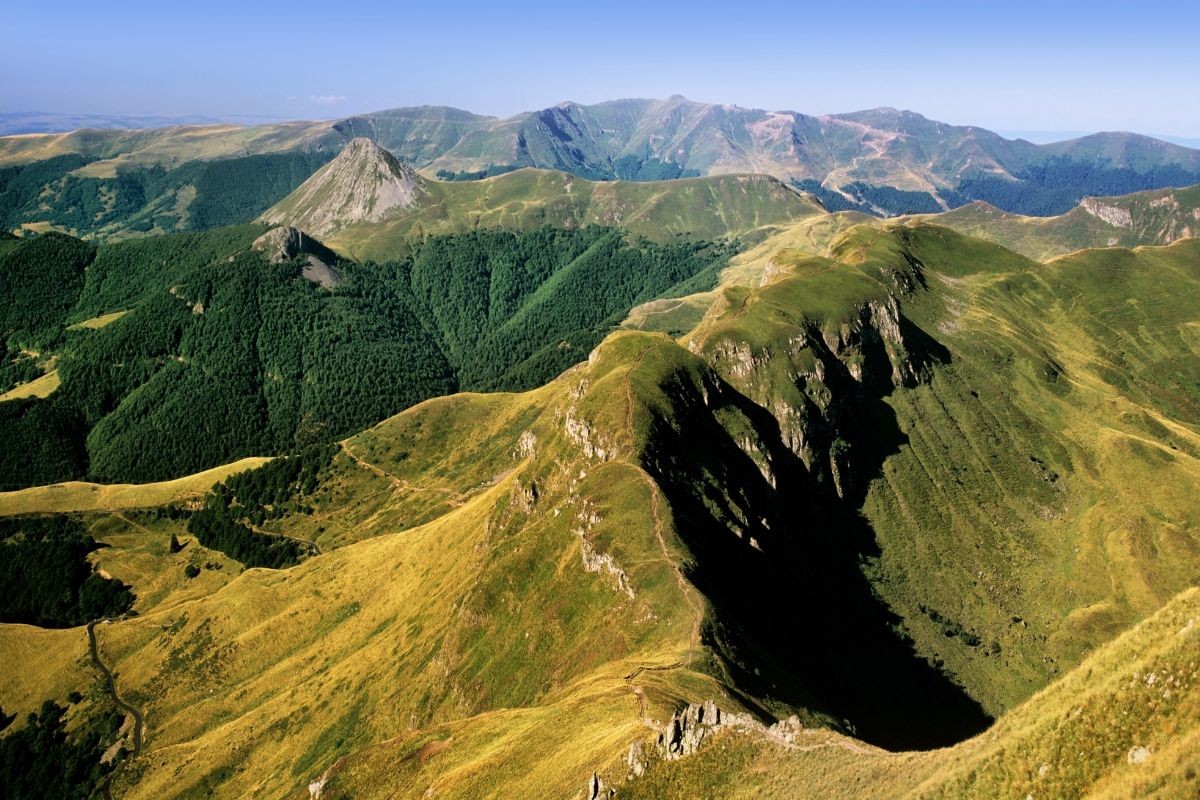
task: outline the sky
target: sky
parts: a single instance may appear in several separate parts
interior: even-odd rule
[[[1121,129],[1200,141],[1200,2],[1005,0],[779,3],[768,0],[669,2],[434,2],[226,2],[34,2],[11,0],[5,3],[5,46],[0,49],[0,112],[173,115],[227,119],[299,119],[330,118],[400,106],[436,103],[501,117],[567,100],[588,103],[624,97],[665,97],[679,93],[695,100],[818,114],[887,106],[910,109],[942,121],[1052,138],[1057,134]]]

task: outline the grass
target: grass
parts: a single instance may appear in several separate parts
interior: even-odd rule
[[[122,310],[93,317],[67,326],[66,330],[78,330],[82,329],[91,330],[101,329],[123,317],[130,312],[127,310]]]
[[[0,516],[34,513],[65,513],[145,508],[170,504],[183,500],[199,497],[208,492],[213,485],[229,475],[260,465],[269,459],[252,457],[174,480],[145,484],[98,484],[75,481],[0,493]]]
[[[61,383],[57,370],[53,370],[29,382],[19,385],[0,395],[0,402],[12,400],[31,398],[44,398],[49,396],[58,389]]]
[[[687,338],[733,383],[776,415],[785,434],[807,443],[800,453],[810,467],[827,463],[828,451],[795,421],[817,414],[837,425],[845,412],[861,432],[862,513],[871,526],[878,553],[866,559],[866,572],[922,655],[951,675],[992,713],[1001,713],[1075,664],[1085,653],[1153,611],[1200,575],[1195,497],[1200,488],[1200,410],[1195,371],[1197,350],[1186,333],[1195,322],[1196,243],[1129,251],[1088,251],[1041,265],[986,243],[930,227],[854,228],[832,247],[840,263],[815,272],[800,258],[798,273],[756,290],[727,289],[724,303]],[[873,368],[857,333],[875,323],[860,314],[899,286],[901,314],[914,326]],[[887,383],[876,404],[842,412],[829,404],[837,363],[820,352],[828,345],[843,362]],[[926,377],[898,391],[891,373],[915,365]],[[927,338],[944,348],[940,361],[920,366],[932,351]],[[875,461],[873,443],[889,440],[894,448]],[[906,255],[925,264],[920,274],[906,271]]]
[[[781,643],[762,640],[739,608],[772,610],[774,630],[795,636],[794,651],[835,671],[862,676],[896,663],[890,655],[842,664],[859,626],[836,631],[843,646],[824,648],[809,621],[879,598],[912,651],[1001,719],[985,733],[948,749],[888,754],[823,727],[801,733],[802,753],[728,733],[691,759],[656,766],[622,796],[1137,796],[1184,796],[1197,742],[1193,617],[1200,617],[1197,496],[1200,485],[1195,309],[1197,245],[1079,254],[1043,264],[933,225],[883,223],[846,227],[837,223],[819,252],[795,230],[743,254],[682,346],[667,336],[628,329],[609,336],[587,359],[542,388],[522,394],[466,394],[427,401],[345,441],[313,496],[315,508],[263,526],[321,543],[324,553],[287,570],[207,570],[188,582],[181,567],[210,556],[191,543],[178,555],[163,549],[176,523],[122,512],[201,493],[218,475],[140,487],[51,486],[0,496],[0,513],[91,511],[99,567],[136,585],[139,615],[99,631],[124,693],[147,711],[147,753],[124,772],[116,791],[126,797],[308,797],[307,783],[327,776],[326,797],[465,796],[576,796],[593,770],[620,784],[625,753],[685,703],[713,698],[726,709],[788,715],[849,730],[826,683],[788,675]],[[4,663],[0,705],[23,709],[75,683],[83,634],[0,625]],[[812,561],[784,579],[768,568],[800,553]],[[1150,747],[1150,759],[1137,768],[1126,760],[1131,747]],[[822,572],[847,579],[814,597]],[[645,694],[647,726],[634,687]]]
[[[546,170],[524,169],[484,180],[459,182],[424,181],[426,192],[416,208],[394,214],[380,222],[353,224],[326,237],[325,241],[333,250],[356,259],[386,260],[404,254],[411,242],[431,235],[459,232],[485,226],[526,230],[547,225],[570,227],[594,224],[623,227],[640,236],[664,243],[682,235],[700,239],[742,238],[754,241],[764,238],[782,225],[821,214],[818,204],[766,176],[732,175],[658,182],[591,182],[568,174]],[[285,219],[297,212],[289,207],[291,196],[266,213]]]
[[[1030,217],[1003,211],[984,203],[973,203],[943,214],[921,218],[998,244],[1032,258],[1044,260],[1082,249],[1118,246],[1163,245],[1200,233],[1195,214],[1200,205],[1200,185],[1186,188],[1153,190],[1093,201],[1103,207],[1127,213],[1128,222],[1117,226],[1080,206],[1058,217]]]

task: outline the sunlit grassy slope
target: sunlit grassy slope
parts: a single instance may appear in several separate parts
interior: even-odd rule
[[[967,234],[995,242],[1015,251],[1037,259],[1050,258],[1083,248],[1168,244],[1183,238],[1200,236],[1200,185],[1186,188],[1152,190],[1117,197],[1087,198],[1080,205],[1063,215],[1051,217],[1033,217],[1007,212],[982,202],[973,203],[927,219]]]
[[[1195,742],[1195,625],[1200,557],[1200,458],[1197,295],[1200,244],[1080,253],[1044,264],[934,225],[856,225],[836,223],[822,254],[805,253],[799,232],[719,289],[678,339],[634,330],[613,334],[584,362],[541,389],[521,394],[464,394],[427,401],[344,442],[313,496],[313,514],[293,514],[263,527],[318,542],[325,552],[285,571],[248,570],[193,549],[165,552],[177,524],[110,510],[91,519],[99,566],[134,585],[140,616],[97,629],[124,694],[147,712],[147,751],[120,775],[122,797],[309,797],[309,783],[325,778],[321,797],[578,796],[594,770],[621,784],[630,743],[650,739],[683,703],[707,700],[769,720],[795,714],[808,729],[797,752],[734,733],[622,790],[630,796],[804,795],[1052,796],[1125,796],[1161,776],[1160,797],[1183,786]],[[73,685],[84,634],[1,625],[7,673],[46,674],[49,695]],[[23,710],[44,699],[26,678],[0,680],[0,706]],[[1001,719],[985,734],[945,751],[888,754],[884,751],[951,744],[981,730],[985,711]],[[197,554],[214,564],[191,584],[176,576]],[[1151,620],[1091,657],[1087,654],[1147,617]],[[1135,767],[1122,759],[1143,745],[1152,755]]]
[[[569,174],[545,170],[525,169],[484,180],[457,182],[423,181],[425,193],[416,207],[395,212],[381,221],[350,225],[325,238],[326,243],[340,253],[356,259],[384,260],[404,254],[410,243],[429,235],[492,227],[526,230],[548,225],[571,227],[593,224],[618,226],[655,241],[671,241],[678,235],[710,240],[738,236],[751,240],[760,239],[783,224],[820,214],[822,210],[816,202],[768,176],[739,175],[652,182],[592,182]],[[286,198],[268,214],[283,215],[290,198]]]
[[[63,513],[101,511],[112,511],[160,506],[202,496],[217,482],[232,474],[259,466],[269,459],[252,457],[178,479],[148,484],[98,484],[75,481],[0,493],[0,516],[34,513]]]

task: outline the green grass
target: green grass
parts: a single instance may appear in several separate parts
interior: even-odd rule
[[[1035,259],[1047,259],[1077,250],[1115,246],[1163,245],[1200,233],[1200,222],[1195,215],[1200,206],[1200,185],[1186,188],[1154,190],[1092,201],[1108,210],[1102,213],[1123,212],[1128,215],[1127,221],[1119,225],[1111,223],[1081,206],[1056,217],[1031,217],[1010,213],[982,203],[971,204],[926,219],[970,235],[991,241]]]
[[[728,733],[690,760],[660,765],[622,793],[635,796],[1080,796],[1182,795],[1195,758],[1194,625],[1200,558],[1195,500],[1200,484],[1195,310],[1197,245],[1083,253],[1043,264],[933,225],[838,227],[823,256],[806,254],[798,232],[764,250],[776,264],[735,263],[753,281],[727,282],[684,348],[666,336],[628,330],[609,335],[587,359],[544,387],[520,394],[463,394],[429,400],[346,440],[311,497],[316,510],[271,521],[274,530],[317,540],[326,552],[287,570],[210,571],[186,583],[173,572],[184,562],[162,550],[172,522],[95,516],[99,565],[136,587],[141,615],[100,630],[124,691],[144,706],[151,725],[147,755],[125,772],[117,790],[126,797],[306,797],[308,782],[327,775],[327,797],[531,795],[574,796],[594,770],[621,784],[624,754],[685,703],[714,698],[726,709],[803,719],[802,753]],[[45,669],[47,692],[67,686],[83,640],[4,625],[3,708],[30,707],[39,688],[25,676]],[[986,733],[945,750],[888,754],[844,735],[879,741],[887,712],[902,733],[945,721],[964,695],[1000,718]],[[846,679],[885,707],[873,714],[846,689]],[[1140,771],[1125,760],[1135,745],[1153,753]],[[634,687],[646,696],[646,725]]]
[[[657,242],[670,242],[680,235],[707,240],[736,237],[757,241],[784,224],[820,214],[819,206],[775,180],[764,176],[737,175],[658,182],[592,182],[565,173],[526,169],[484,180],[446,183],[426,180],[427,193],[416,208],[398,212],[378,223],[358,223],[327,236],[326,243],[340,253],[358,259],[384,260],[405,254],[413,243],[427,236],[484,228],[528,230],[547,225],[574,227],[595,224],[621,227]],[[286,199],[278,208],[285,209]]]

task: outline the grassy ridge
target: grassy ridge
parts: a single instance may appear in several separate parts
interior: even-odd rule
[[[331,247],[353,258],[383,260],[400,255],[426,236],[488,228],[530,230],[546,225],[571,228],[594,224],[621,227],[657,242],[668,242],[683,234],[702,241],[740,236],[755,239],[779,225],[821,213],[819,205],[768,177],[747,175],[654,182],[593,182],[561,172],[525,169],[485,180],[462,182],[424,182],[426,193],[416,208],[397,213],[377,223],[358,223],[335,233],[326,240]]]
[[[973,203],[929,219],[969,235],[995,242],[1015,251],[1040,260],[1087,248],[1169,244],[1179,239],[1200,236],[1200,185],[1187,188],[1158,190],[1116,197],[1092,198],[1061,216],[1047,217],[1030,217],[1006,212],[984,203]]]
[[[312,495],[314,514],[287,513],[271,523],[331,549],[285,572],[250,570],[186,604],[170,600],[103,631],[124,687],[153,721],[147,756],[124,771],[119,788],[126,796],[306,796],[308,783],[325,776],[328,797],[471,796],[490,790],[575,795],[594,769],[620,783],[629,744],[649,739],[681,704],[708,699],[768,719],[796,714],[805,726],[802,754],[731,736],[627,789],[647,795],[817,792],[994,794],[1093,788],[1120,796],[1142,773],[1116,770],[1135,745],[1151,748],[1147,769],[1179,788],[1193,734],[1192,640],[1179,632],[1196,613],[1194,592],[1090,662],[1085,652],[1152,614],[1196,577],[1200,554],[1194,539],[1197,459],[1194,291],[1197,245],[1081,254],[1044,265],[941,227],[851,227],[818,257],[795,250],[758,267],[754,286],[725,285],[684,347],[664,336],[630,331],[609,335],[587,360],[542,388],[520,394],[466,394],[428,400],[346,441]],[[1007,716],[986,734],[948,751],[887,754],[828,729],[890,746],[926,746],[979,729],[982,709]],[[34,631],[3,629],[15,672],[35,664]],[[18,707],[30,689],[6,677],[0,702]],[[67,640],[38,640],[48,662],[66,663]],[[1019,705],[1075,667],[1066,682]],[[110,517],[112,535],[135,535]]]

